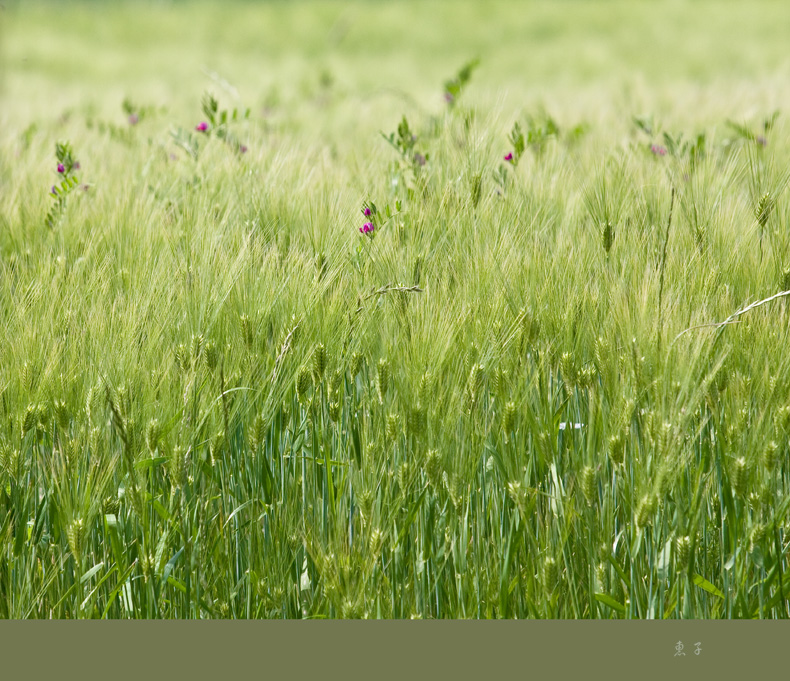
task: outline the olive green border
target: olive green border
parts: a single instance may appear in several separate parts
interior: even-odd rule
[[[774,678],[787,678],[790,625],[784,621],[629,621],[590,622],[580,621],[385,621],[280,621],[80,622],[0,621],[0,679],[104,679],[133,678],[139,681],[171,678],[180,679],[334,679],[432,678],[439,679],[664,679],[671,681],[688,678],[738,679],[773,673]],[[676,655],[676,642],[682,641],[684,655]],[[701,654],[693,653],[699,641]]]

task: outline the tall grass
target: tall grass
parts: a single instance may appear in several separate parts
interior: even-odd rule
[[[318,103],[289,105],[322,128],[319,135],[285,109],[273,124],[259,114],[234,124],[234,133],[250,149],[243,155],[215,137],[201,137],[197,159],[173,144],[172,126],[195,126],[201,114],[155,109],[131,127],[122,115],[78,106],[58,122],[51,113],[13,122],[2,134],[0,220],[0,616],[7,618],[376,618],[782,618],[787,617],[790,399],[786,298],[780,297],[715,327],[748,304],[787,289],[786,121],[779,116],[765,146],[727,131],[725,120],[681,118],[687,137],[705,127],[704,154],[678,142],[665,157],[651,152],[651,143],[667,143],[657,126],[649,140],[625,112],[559,118],[557,134],[527,150],[499,185],[513,119],[532,121],[474,89],[477,73],[451,108],[437,97],[420,112],[407,104],[383,120],[360,108],[360,129],[394,129],[405,111],[427,164],[400,157],[376,135],[344,136],[355,120],[327,80]],[[55,142],[68,136],[81,163],[80,187],[71,194],[56,225],[46,225]],[[402,207],[371,239],[358,233],[364,201]],[[48,26],[31,8],[39,32]],[[762,111],[743,121],[757,127]]]

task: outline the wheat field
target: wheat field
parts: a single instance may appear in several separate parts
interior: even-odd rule
[[[786,618],[790,593],[790,354],[787,349],[790,278],[790,100],[785,35],[790,6],[777,2],[492,1],[125,2],[6,2],[0,22],[0,618],[69,618]]]

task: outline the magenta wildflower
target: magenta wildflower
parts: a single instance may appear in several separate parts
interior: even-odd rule
[[[137,124],[139,122],[139,118],[137,114],[130,114],[128,117],[128,123],[133,126]]]
[[[660,145],[655,145],[655,144],[651,146],[651,152],[655,155],[662,156],[666,156],[667,152],[666,148]]]
[[[509,152],[505,157],[504,155],[504,160],[509,162],[513,162],[514,158],[514,156],[512,152]]]
[[[370,208],[368,207],[366,207],[363,212],[366,217],[367,217],[371,216],[372,212]]]
[[[201,122],[195,127],[196,131],[202,132],[206,132],[208,129],[208,124],[204,121],[202,122]]]
[[[239,151],[243,154],[247,152],[248,148],[244,145],[240,145]]]
[[[54,184],[51,189],[51,193],[53,196],[57,196],[56,192],[56,188]]]
[[[57,172],[61,174],[63,174],[65,171],[65,166],[61,163],[59,163],[57,167]]]
[[[369,222],[364,224],[360,231],[365,234],[370,233],[374,231],[374,227],[373,223]]]

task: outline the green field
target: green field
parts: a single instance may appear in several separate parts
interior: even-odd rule
[[[790,190],[788,2],[461,1],[129,2],[5,2],[0,17],[0,618],[784,618],[790,616]]]

